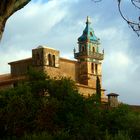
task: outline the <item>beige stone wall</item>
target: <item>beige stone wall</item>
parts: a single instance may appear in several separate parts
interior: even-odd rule
[[[78,89],[79,93],[86,97],[90,96],[94,94],[96,94],[96,88],[92,88],[88,86],[79,84],[76,84]],[[106,97],[104,92],[106,91],[102,89],[101,92],[101,96],[104,100],[106,98],[107,101],[107,97]]]
[[[117,96],[109,96],[108,99],[109,105],[112,107],[117,107],[118,105],[118,100]]]
[[[87,80],[88,81],[87,84],[90,88],[91,87],[96,88],[96,83],[97,75],[100,79],[100,83],[102,88],[102,77],[101,73],[102,75],[101,63],[97,63],[97,64],[93,62],[87,62],[87,71],[88,75]],[[96,68],[97,66],[97,72],[96,70],[95,66]]]
[[[49,60],[48,55],[50,54],[52,58],[54,55],[55,59],[54,57],[54,64],[55,62],[54,66],[57,67],[59,67],[59,59],[60,55],[59,57],[59,51],[49,48],[44,48],[43,51],[43,61],[44,61],[43,65],[49,65]]]
[[[4,75],[0,75],[0,91],[2,89],[6,89],[12,87],[12,82],[10,82],[11,78],[12,78],[11,74],[2,74]]]
[[[79,80],[80,78],[79,83],[81,84],[88,85],[90,87],[96,88],[96,77],[98,76],[100,78],[101,86],[102,84],[102,67],[101,67],[102,65],[100,61],[96,62],[93,61],[92,63],[92,59],[91,61],[89,57],[87,60],[89,61],[81,61],[79,64],[79,72],[78,70],[79,74]]]
[[[60,58],[59,53],[59,51],[46,47],[40,46],[37,48],[32,50],[32,58],[27,59],[9,63],[11,66],[11,72],[12,76],[18,76],[25,75],[27,72],[30,66],[32,66],[41,71],[43,71],[47,73],[50,77],[57,78],[65,77],[70,78],[76,82],[76,83],[80,83],[78,86],[79,92],[85,96],[89,96],[96,92],[96,81],[97,73],[99,77],[102,85],[101,67],[101,63],[99,61],[98,66],[98,73],[93,72],[91,62],[79,62],[63,58]],[[50,59],[51,57],[54,61],[50,63]],[[102,97],[104,94],[104,90],[102,90]],[[93,61],[94,65],[94,70],[95,68],[95,64]],[[50,56],[50,58],[49,59],[49,54]]]
[[[76,84],[78,89],[79,93],[86,97],[90,96],[96,93],[96,89],[92,88],[90,88],[87,86],[79,84]]]
[[[72,80],[77,81],[77,66],[78,68],[76,61],[74,61],[66,59],[60,58],[60,68],[61,72],[63,75],[63,76],[67,77],[71,77]]]
[[[36,48],[38,49],[33,49],[32,52],[32,65],[35,66],[39,66],[43,65],[43,48]]]
[[[28,59],[22,60],[9,63],[11,67],[11,74],[12,76],[16,76],[25,75],[27,72],[30,66],[32,66],[32,59],[30,58]]]
[[[0,89],[12,88],[10,87],[12,87],[20,81],[25,79],[27,77],[23,76],[13,76],[10,74],[3,74],[5,75],[0,75]]]
[[[88,77],[87,78],[88,75],[87,74],[88,66],[86,62],[84,61],[85,62],[80,62],[78,63],[79,67],[77,72],[78,76],[78,82],[81,84],[87,85],[88,83],[88,79],[87,81]]]
[[[97,63],[97,64],[93,62],[89,62],[87,62],[87,64],[88,68],[87,66],[88,73],[96,75],[101,75],[102,74],[102,70],[101,63]],[[93,70],[92,68],[92,64],[93,63]],[[96,68],[97,66],[97,70],[96,72]]]
[[[21,60],[9,63],[11,67],[11,74],[12,76],[16,76],[25,75],[27,72],[30,66],[32,66],[39,70],[43,70],[43,71],[48,73],[51,77],[66,77],[70,78],[75,81],[77,81],[78,75],[77,77],[78,65],[76,61],[74,61],[62,58],[59,57],[59,51],[49,48],[45,48],[41,46],[36,49],[33,49],[32,52],[32,58],[23,60]],[[55,58],[54,65],[49,65],[49,61],[48,57],[49,53],[51,56],[55,56]]]
[[[76,73],[77,69],[77,63],[74,61],[69,60],[61,58],[60,57],[59,63],[60,61],[59,66],[59,67],[44,66],[44,71],[49,75],[52,77],[58,77],[56,78],[66,77],[70,78],[75,81],[77,80],[77,74],[76,76],[77,72]]]
[[[59,67],[59,51],[43,46],[39,46],[38,48],[32,50],[32,61],[34,66],[50,66]]]
[[[39,46],[39,47],[35,49],[34,48],[32,52],[33,54],[33,64],[36,64],[37,68],[42,69],[50,75],[52,77],[66,77],[70,78],[78,83],[86,85],[90,86],[88,87],[96,88],[96,79],[97,75],[99,76],[101,84],[102,86],[102,81],[101,72],[102,74],[101,66],[101,62],[99,61],[97,62],[91,62],[89,59],[89,62],[85,61],[80,62],[74,61],[68,59],[62,58],[60,58],[59,53],[59,51],[55,50],[54,49],[43,46]],[[55,65],[49,65],[49,60],[48,55],[50,54],[51,56],[55,56]],[[94,70],[92,70],[92,63],[93,63],[94,67]],[[95,69],[96,66],[94,65],[97,65],[97,73]],[[36,58],[40,58],[40,62],[38,59]],[[42,59],[44,60],[41,60]],[[41,67],[42,65],[42,68]]]
[[[44,72],[52,78],[61,78],[61,74],[62,76],[60,69],[60,68],[53,67],[45,66],[44,65],[43,70]]]
[[[90,74],[88,74],[88,86],[91,87],[96,88],[96,75]]]
[[[102,75],[102,67],[101,63],[99,64],[98,65],[98,75]]]

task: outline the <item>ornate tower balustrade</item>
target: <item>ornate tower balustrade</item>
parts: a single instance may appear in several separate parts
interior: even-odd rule
[[[89,57],[87,58],[91,58],[99,60],[103,60],[104,58],[104,53],[100,53],[94,52],[95,53],[91,52],[76,52],[78,53],[74,53],[74,58],[76,59],[85,58]]]

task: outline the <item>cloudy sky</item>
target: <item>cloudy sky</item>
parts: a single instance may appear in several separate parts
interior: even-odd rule
[[[117,1],[111,0],[104,0],[100,3],[95,3],[90,0],[41,0],[32,0],[29,4],[9,18],[7,22],[4,34],[0,46],[0,74],[9,73],[10,69],[7,63],[13,61],[24,58],[31,57],[31,50],[36,47],[40,45],[46,45],[53,48],[57,49],[61,51],[61,56],[73,59],[73,48],[77,46],[77,38],[81,35],[85,25],[86,16],[90,16],[92,20],[92,23],[96,36],[100,38],[101,42],[101,50],[104,49],[105,51],[105,58],[103,64],[103,87],[107,90],[106,93],[114,92],[119,94],[119,100],[126,103],[131,104],[140,104],[140,42],[140,38],[134,33],[120,16],[118,12],[117,5]],[[124,12],[128,14],[129,16],[134,18],[140,13],[131,7],[130,3],[126,0],[124,4],[125,8]]]

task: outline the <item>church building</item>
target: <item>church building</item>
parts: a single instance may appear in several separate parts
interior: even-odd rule
[[[10,65],[11,73],[9,74],[0,75],[0,89],[10,87],[14,87],[20,80],[25,79],[27,71],[28,71],[30,67],[34,67],[36,69],[44,72],[48,74],[50,77],[55,78],[66,77],[70,78],[76,82],[76,85],[80,93],[84,96],[89,96],[93,94],[96,94],[96,84],[97,76],[100,80],[101,87],[102,101],[106,101],[107,99],[103,92],[105,91],[102,87],[102,62],[104,58],[104,51],[100,52],[100,42],[99,38],[97,38],[92,27],[91,21],[89,17],[87,17],[86,24],[86,26],[82,34],[78,39],[78,46],[76,50],[74,47],[74,56],[75,60],[72,60],[60,57],[60,53],[59,51],[52,48],[50,48],[46,46],[40,46],[32,50],[32,57],[30,58],[25,59],[12,62],[8,63]]]

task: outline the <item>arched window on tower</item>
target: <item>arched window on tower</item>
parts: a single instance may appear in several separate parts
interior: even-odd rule
[[[52,58],[52,66],[55,67],[55,55],[53,55]]]
[[[91,72],[94,73],[94,63],[91,63]]]
[[[40,58],[39,53],[37,53],[36,56],[37,60],[41,59]]]
[[[95,74],[98,74],[98,64],[95,64]]]
[[[95,47],[92,47],[92,51],[94,54],[95,50]]]
[[[40,65],[40,56],[38,51],[36,54],[36,65]]]
[[[51,66],[52,66],[52,59],[51,54],[48,54],[48,65]]]
[[[84,45],[82,45],[81,50],[83,53],[85,50],[85,49]]]

